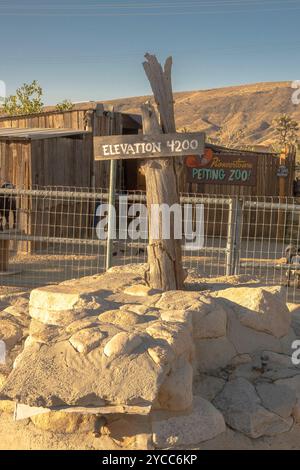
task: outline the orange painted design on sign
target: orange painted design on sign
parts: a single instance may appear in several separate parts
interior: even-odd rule
[[[190,168],[199,168],[204,167],[210,164],[213,158],[213,153],[212,149],[208,148],[206,148],[204,152],[204,155],[191,155],[186,157],[185,160],[186,166]]]

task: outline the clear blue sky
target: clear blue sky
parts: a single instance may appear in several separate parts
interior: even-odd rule
[[[300,0],[154,0],[150,1],[142,0],[89,0],[85,2],[77,0],[27,0],[0,0],[0,37],[1,45],[0,80],[5,80],[9,94],[23,83],[38,79],[44,90],[44,102],[49,105],[66,98],[76,101],[109,99],[150,93],[149,86],[142,67],[143,55],[146,51],[156,53],[160,60],[171,54],[174,58],[173,87],[175,91],[192,90],[263,81],[300,80]]]

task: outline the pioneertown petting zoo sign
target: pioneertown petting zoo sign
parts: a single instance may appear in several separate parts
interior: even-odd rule
[[[256,183],[257,163],[257,159],[256,155],[243,155],[223,153],[218,153],[214,154],[212,149],[207,148],[202,156],[194,155],[187,156],[185,160],[188,176],[188,181],[192,183],[218,184],[248,186],[254,186]]]
[[[182,135],[176,133],[156,135],[124,135],[101,137],[94,137],[94,152],[96,160],[129,159],[158,158],[176,156],[182,156],[189,155],[193,152],[200,156],[204,153],[204,149],[205,133],[183,133]]]

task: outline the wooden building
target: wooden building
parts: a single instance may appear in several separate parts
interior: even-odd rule
[[[0,176],[1,182],[11,182],[18,190],[39,189],[46,187],[80,187],[91,188],[94,180],[94,167],[92,134],[86,131],[67,129],[7,129],[0,129]],[[85,236],[85,229],[91,225],[85,220],[90,211],[88,207],[83,207],[83,203],[64,199],[27,195],[18,196],[18,193],[15,197],[17,210],[17,231],[24,241],[18,244],[18,251],[30,251],[43,248],[47,239],[40,242],[33,242],[33,237],[80,237]],[[75,226],[80,228],[75,234],[74,219],[76,222]]]
[[[34,115],[24,116],[0,117],[0,177],[11,179],[18,187],[47,186],[76,186],[92,188],[108,188],[109,176],[109,161],[93,161],[92,136],[124,134],[136,134],[142,131],[141,116],[116,112],[111,108],[106,108],[100,103],[87,103],[84,107],[74,108],[70,111],[47,111]],[[199,194],[263,198],[279,202],[284,198],[293,197],[293,184],[295,177],[295,154],[290,154],[284,158],[277,154],[264,151],[249,151],[222,147],[207,143],[205,149],[224,160],[234,158],[243,160],[256,159],[256,171],[254,184],[232,184],[217,182],[185,181],[184,192]],[[145,190],[145,180],[139,171],[140,160],[131,159],[118,162],[117,181],[117,188],[128,190]],[[258,230],[266,235],[269,226],[286,225],[281,215],[275,217],[266,211],[249,211],[243,231],[250,230],[251,234]],[[17,142],[11,139],[9,145],[3,133],[16,128],[27,128],[26,132],[31,128],[47,129],[48,137],[25,139]],[[222,209],[216,207],[209,216],[211,228],[208,233],[213,233],[213,225],[223,214]],[[54,137],[55,133],[50,137],[50,129],[65,132],[66,128],[79,132],[75,135]],[[60,164],[60,155],[65,154],[63,161],[68,162],[64,170],[57,171],[57,164]],[[227,229],[225,218],[216,233],[225,233]],[[34,155],[29,166],[28,154]],[[286,172],[284,176],[279,172],[283,166]],[[83,131],[89,131],[91,135],[86,135]],[[40,152],[41,159],[35,157]],[[80,162],[84,162],[83,169]]]
[[[91,132],[93,136],[125,134],[137,134],[142,130],[141,116],[132,114],[116,112],[110,107],[106,107],[100,103],[91,102],[75,106],[71,111],[63,111],[49,110],[38,114],[10,117],[6,116],[0,117],[0,129],[17,128],[37,128],[87,130]],[[295,176],[295,155],[289,155],[284,163],[288,170],[288,174],[283,181],[278,175],[278,171],[283,162],[280,155],[264,151],[251,152],[246,150],[232,149],[206,143],[206,148],[211,150],[217,155],[228,156],[233,155],[243,159],[250,155],[255,156],[257,160],[256,185],[240,185],[191,183],[187,182],[185,191],[197,193],[250,196],[293,196],[293,183]],[[139,160],[128,160],[119,163],[118,174],[118,187],[131,190],[137,189],[141,190],[145,189],[145,182],[139,171]],[[109,162],[98,162],[94,162],[94,186],[100,188],[107,188],[109,177]],[[82,181],[82,186],[86,186]]]
[[[91,187],[94,173],[93,162],[92,134],[86,131],[78,131],[70,129],[0,129],[0,179],[14,184],[19,189],[31,189],[37,186],[78,186]]]
[[[71,129],[79,131],[89,131],[94,136],[125,134],[137,134],[141,128],[141,120],[140,116],[136,115],[116,112],[110,107],[106,109],[101,103],[96,103],[92,102],[76,107],[69,111],[60,111],[52,110],[30,115],[6,116],[0,117],[0,130],[17,128],[20,129],[55,129],[60,130],[67,129]],[[135,189],[138,177],[137,162],[124,162],[119,164],[118,173],[118,186],[128,186],[128,189]],[[91,187],[102,188],[107,188],[109,179],[109,162],[94,162],[94,180]],[[86,186],[86,181],[83,181],[79,186]],[[66,180],[64,185],[69,185]]]

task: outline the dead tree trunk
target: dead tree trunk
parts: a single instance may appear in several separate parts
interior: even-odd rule
[[[147,61],[143,63],[144,69],[151,86],[155,102],[156,103],[160,118],[160,123],[163,133],[171,133],[176,132],[176,128],[174,108],[174,102],[171,77],[172,61],[172,57],[168,57],[165,62],[164,71],[157,60],[156,56],[147,53],[145,57]],[[175,157],[175,166],[178,190],[184,193],[185,189],[186,177],[184,169],[183,158],[181,157]]]
[[[182,265],[181,240],[174,238],[174,220],[171,215],[170,234],[169,240],[162,237],[162,220],[152,220],[151,208],[153,204],[167,204],[169,208],[174,204],[180,204],[177,175],[176,174],[176,163],[174,158],[149,159],[142,164],[142,171],[145,175],[146,181],[146,193],[149,222],[149,235],[148,258],[149,269],[147,273],[147,281],[152,287],[167,290],[183,289],[184,271]],[[149,102],[142,106],[143,128],[144,134],[154,134],[176,132],[174,114],[173,97],[171,83],[171,70],[172,60],[168,57],[163,71],[155,56],[146,55],[147,61],[143,65],[150,82],[159,111],[162,125],[159,124],[156,112],[153,106]],[[159,239],[152,239],[152,226],[159,224]]]

